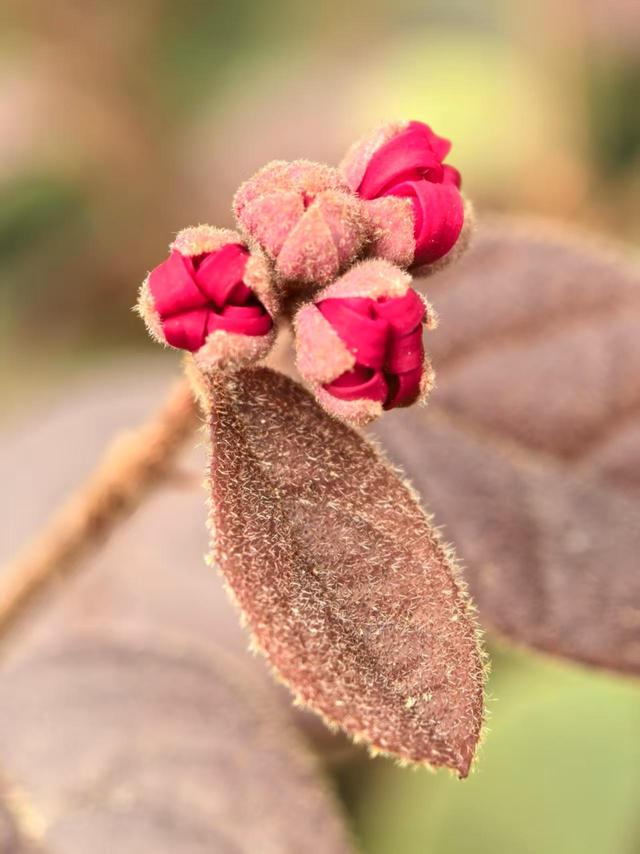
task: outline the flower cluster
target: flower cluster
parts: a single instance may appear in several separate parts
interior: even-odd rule
[[[427,302],[411,287],[411,272],[428,273],[448,263],[465,248],[472,223],[471,209],[460,192],[460,172],[444,161],[452,146],[422,122],[390,123],[354,144],[337,169],[308,161],[270,162],[239,188],[232,203],[240,233],[203,225],[183,230],[170,247],[170,256],[150,273],[140,289],[138,308],[154,338],[173,347],[189,351],[202,371],[237,369],[265,358],[274,343],[279,320],[294,320],[297,367],[326,411],[353,424],[365,424],[387,409],[409,405],[426,397],[434,379],[422,342],[423,330],[434,326],[434,315]]]

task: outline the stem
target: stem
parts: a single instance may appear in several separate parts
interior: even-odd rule
[[[198,412],[189,383],[184,379],[174,388],[161,408],[146,424],[115,439],[89,479],[53,516],[44,528],[15,559],[0,570],[0,641],[4,640],[9,630],[34,605],[53,582],[61,579],[77,566],[78,560],[112,533],[119,522],[131,515],[151,488],[158,485],[171,471],[174,458],[198,425]]]

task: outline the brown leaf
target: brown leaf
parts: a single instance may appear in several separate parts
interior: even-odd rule
[[[299,700],[374,748],[406,759],[454,768],[462,776],[467,775],[481,728],[483,671],[474,618],[450,552],[443,547],[412,493],[398,476],[361,436],[326,415],[303,388],[283,375],[261,368],[210,381],[212,457],[211,474],[214,556],[247,620],[256,644]]]
[[[260,660],[247,654],[247,640],[216,576],[202,561],[207,545],[205,495],[201,487],[205,455],[191,450],[179,460],[176,478],[166,483],[91,559],[20,626],[4,656],[0,672],[0,852],[26,854],[32,850],[23,840],[35,840],[34,850],[80,854],[110,852],[125,854],[202,854],[212,852],[296,854],[301,851],[346,853],[350,848],[337,805],[292,723],[292,718]],[[86,472],[115,432],[141,422],[159,404],[171,383],[165,373],[132,364],[112,372],[93,375],[91,386],[63,394],[59,402],[11,431],[5,428],[0,450],[0,469],[10,477],[12,492],[5,495],[0,516],[4,530],[17,538],[0,537],[2,548],[16,546]],[[52,453],[52,449],[73,448],[73,453]]]
[[[441,318],[439,329],[429,337],[438,384],[428,409],[389,414],[374,430],[394,460],[403,465],[466,563],[469,583],[483,623],[517,642],[593,664],[640,674],[640,505],[640,271],[620,255],[572,236],[564,237],[552,226],[510,226],[501,220],[482,230],[467,258],[454,269],[423,283]]]
[[[42,835],[42,844],[53,850],[99,854],[115,850],[132,854],[228,852],[282,852],[347,850],[336,821],[325,808],[324,793],[316,787],[312,763],[294,752],[283,715],[267,692],[236,665],[231,668],[214,650],[176,649],[132,637],[109,638],[96,633],[59,642],[45,655],[5,677],[0,722],[0,751],[22,785],[22,798]]]

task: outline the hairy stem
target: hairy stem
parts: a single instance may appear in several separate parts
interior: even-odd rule
[[[4,640],[8,631],[29,609],[49,587],[76,567],[79,559],[104,540],[122,520],[126,519],[140,504],[149,490],[160,483],[170,473],[176,455],[198,424],[198,412],[189,383],[185,379],[174,388],[159,411],[145,424],[116,438],[86,483],[63,505],[16,559],[0,570],[0,641]]]

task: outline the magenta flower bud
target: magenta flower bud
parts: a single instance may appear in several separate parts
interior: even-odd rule
[[[460,173],[453,167],[443,162],[451,147],[451,143],[433,132],[425,123],[412,122],[388,124],[356,143],[341,162],[340,171],[350,188],[367,201],[372,237],[370,255],[387,259],[401,266],[416,269],[444,259],[466,234],[462,234],[465,220],[471,216],[470,207],[465,205],[460,189],[461,182]]]
[[[250,252],[236,232],[202,225],[185,229],[179,233],[170,248],[170,255],[148,275],[140,290],[138,309],[153,337],[162,343],[193,353],[200,368],[205,371],[246,365],[263,358],[269,351],[275,339],[274,318],[277,312],[277,302],[274,296],[267,262],[260,254]]]
[[[426,397],[433,383],[433,372],[424,350],[422,339],[423,327],[431,328],[434,324],[433,310],[411,287],[411,276],[383,259],[362,261],[300,309],[295,318],[297,366],[301,374],[311,385],[319,401],[327,411],[346,421],[360,425],[366,424],[388,409],[407,406]]]
[[[276,272],[281,279],[307,284],[327,284],[354,261],[362,249],[369,231],[368,219],[362,203],[342,180],[335,168],[301,160],[296,162],[275,161],[265,166],[239,188],[234,198],[233,207],[239,226],[249,241],[256,241],[274,263]]]

